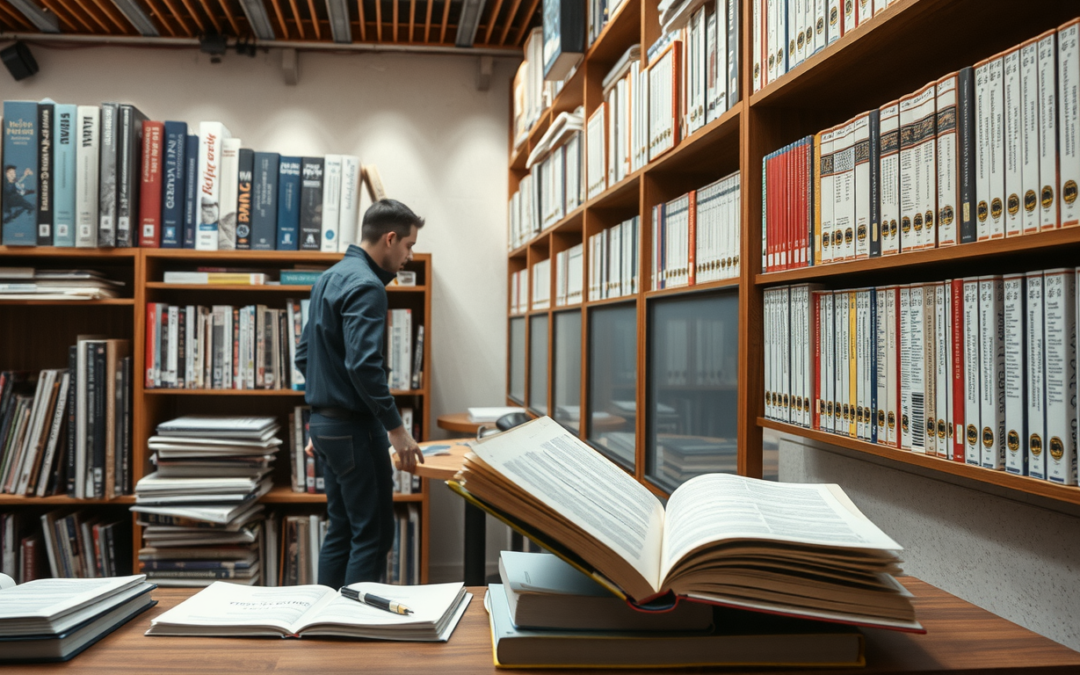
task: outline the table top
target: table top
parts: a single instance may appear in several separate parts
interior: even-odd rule
[[[437,427],[455,432],[471,434],[475,436],[479,427],[485,424],[494,426],[494,422],[473,422],[468,412],[439,415],[437,418]]]
[[[322,674],[347,673],[429,673],[470,675],[500,672],[493,667],[490,629],[482,601],[485,588],[470,588],[475,596],[449,643],[412,643],[318,639],[144,637],[151,620],[196,592],[191,589],[158,589],[152,593],[159,603],[68,663],[1,667],[4,675],[56,672],[91,675],[231,673]],[[1007,673],[1072,674],[1080,673],[1080,654],[968,603],[910,576],[900,579],[915,595],[917,614],[929,633],[917,635],[881,630],[865,630],[867,668],[805,671],[820,675],[863,673],[919,674],[952,673],[1003,675]],[[794,670],[692,668],[676,671],[680,673],[716,672],[731,673],[798,673]],[[601,671],[605,673],[656,673],[660,670],[630,671],[621,669]],[[534,675],[565,673],[565,670],[530,669]]]

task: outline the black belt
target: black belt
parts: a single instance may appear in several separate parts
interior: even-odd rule
[[[312,412],[327,418],[345,420],[360,421],[364,421],[372,418],[369,414],[338,407],[313,407]]]

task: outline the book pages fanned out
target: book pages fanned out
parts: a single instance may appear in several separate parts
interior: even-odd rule
[[[546,416],[477,443],[450,486],[465,497],[536,539],[557,543],[551,550],[639,604],[650,603],[669,593],[695,600],[793,616],[920,632],[908,593],[890,576],[899,573],[899,545],[864,516],[838,486],[776,483],[727,474],[705,474],[686,482],[671,495],[667,508],[643,485]]]

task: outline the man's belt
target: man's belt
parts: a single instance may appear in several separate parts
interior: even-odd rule
[[[313,407],[312,412],[327,418],[344,420],[359,421],[369,420],[371,418],[370,414],[360,412],[338,407]]]

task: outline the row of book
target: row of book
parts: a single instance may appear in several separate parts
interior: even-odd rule
[[[509,292],[510,314],[516,314],[525,313],[529,307],[529,276],[530,271],[526,268],[516,272],[512,272],[510,276]]]
[[[550,306],[551,287],[550,289],[551,273],[551,259],[549,258],[534,263],[531,269],[532,279],[531,310],[537,310],[548,309]]]
[[[1080,18],[928,84],[909,95],[778,150],[763,159],[763,270],[772,271],[897,254],[974,242],[1016,237],[1080,224],[1080,203],[1076,203],[1080,178]]]
[[[583,286],[584,244],[578,244],[563,251],[556,253],[555,258],[556,281],[555,292],[555,306],[559,307],[581,303],[583,296]]]
[[[132,535],[129,519],[112,520],[84,509],[76,511],[57,509],[35,517],[19,513],[0,513],[0,571],[21,583],[43,578],[97,578],[117,576],[130,573]]]
[[[652,208],[653,233],[652,289],[672,288],[740,277],[740,225],[741,221],[740,174],[736,173],[665,203]]]
[[[339,251],[356,239],[361,203],[361,182],[364,177],[369,200],[386,196],[375,167],[362,167],[355,156],[291,157],[248,149],[220,122],[201,122],[195,135],[184,122],[154,122],[132,104],[103,103],[99,106],[62,104],[46,101],[4,101],[2,241],[7,246],[139,247]]]
[[[118,289],[124,286],[123,282],[107,278],[103,272],[96,270],[39,269],[24,267],[0,267],[0,300],[95,300],[120,297]]]
[[[588,242],[589,269],[588,292],[588,300],[601,300],[621,297],[637,293],[638,288],[640,249],[640,218],[636,216],[589,237]]]
[[[310,420],[311,408],[307,406],[296,406],[288,416],[289,432],[289,455],[291,471],[291,487],[294,492],[317,494],[326,494],[323,470],[323,463],[318,453],[311,457],[307,456],[305,449],[310,438]],[[395,467],[392,474],[392,482],[395,492],[403,494],[419,493],[421,489],[420,476],[399,470]],[[414,439],[422,439],[422,429],[420,420],[411,407],[400,407],[398,411],[404,427],[408,430]],[[391,446],[390,453],[394,452]]]
[[[755,92],[802,64],[806,60],[847,33],[864,24],[898,0],[754,0],[752,9],[753,59],[752,84]]]
[[[220,565],[221,561],[247,564],[242,573],[230,577],[237,583],[256,584],[260,577],[256,552],[260,544],[262,505],[257,499],[271,490],[270,474],[281,441],[276,435],[280,428],[275,417],[226,417],[193,415],[178,418],[159,424],[148,443],[156,470],[141,479],[135,485],[136,503],[132,508],[143,528],[143,544],[138,555],[144,572],[159,585],[184,587],[206,585],[214,580],[187,573],[189,568]]]
[[[541,231],[561,220],[585,201],[583,134],[583,108],[557,116],[531,153],[525,166],[531,171],[520,180],[518,189],[510,198],[508,206],[508,243],[510,251],[522,245]]]
[[[765,293],[766,417],[869,442],[1068,485],[1077,485],[1076,429],[1078,422],[1076,400],[1077,269],[1068,268],[918,284],[829,291],[805,285],[768,289]]]
[[[0,376],[0,493],[42,497],[59,494],[77,498],[109,499],[130,492],[131,470],[132,363],[129,340],[80,339],[69,350],[69,367],[65,369],[47,369],[39,372],[3,371]]]

